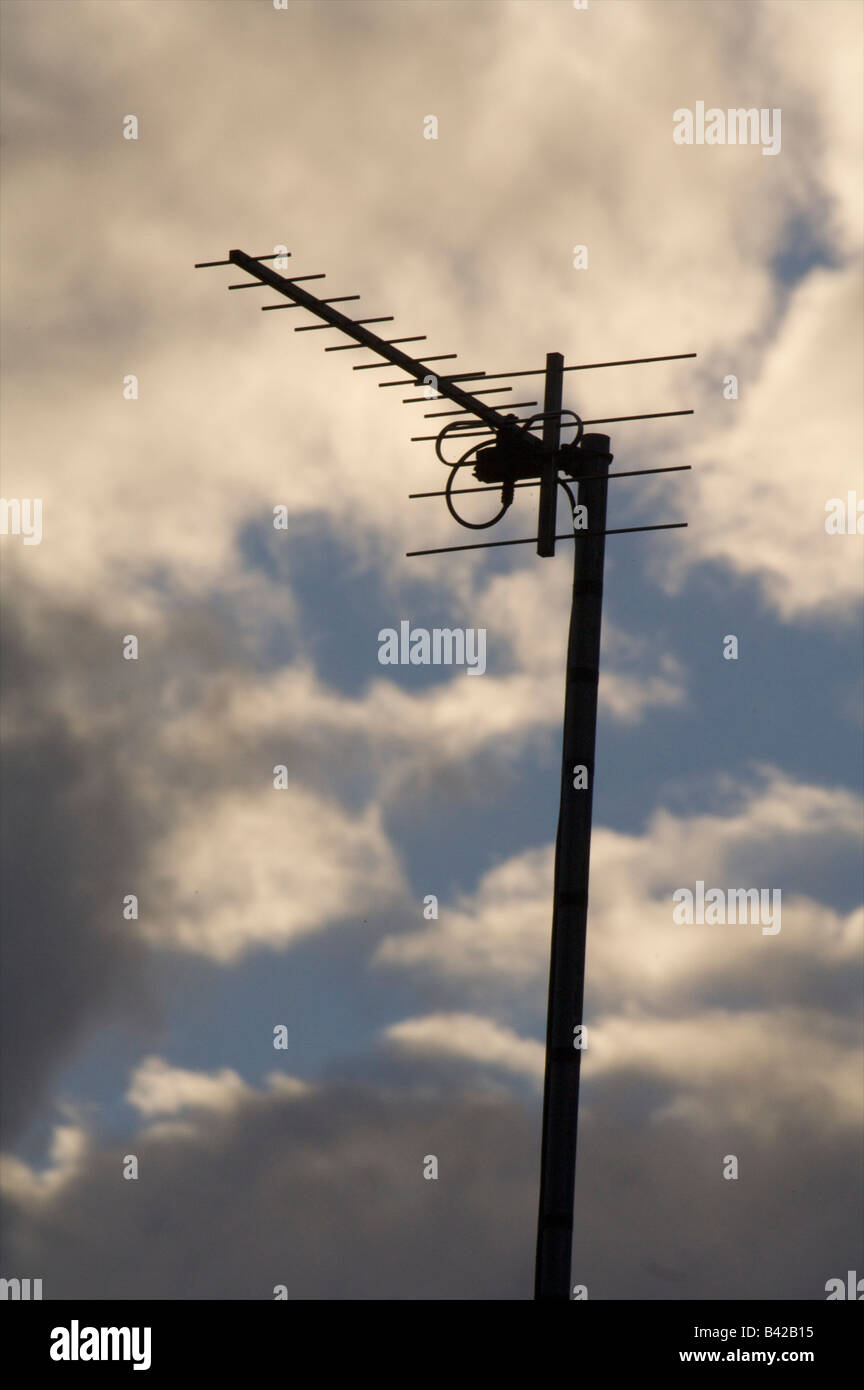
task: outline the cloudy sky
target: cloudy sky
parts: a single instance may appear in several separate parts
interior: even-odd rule
[[[532,369],[557,350],[572,364],[695,351],[696,359],[568,374],[564,403],[587,419],[692,408],[693,416],[608,425],[618,469],[692,465],[692,471],[610,483],[610,527],[688,520],[689,528],[608,540],[573,1273],[592,1299],[823,1299],[826,1280],[861,1268],[861,536],[826,531],[826,503],[864,492],[861,470],[861,6],[846,0],[484,0],[96,0],[4,0],[4,499],[42,499],[41,541],[4,534],[3,1276],[42,1277],[45,1298],[270,1299],[277,1284],[297,1299],[527,1299],[532,1291],[546,991],[570,549],[543,561],[528,547],[406,559],[405,551],[466,542],[439,500],[407,501],[407,493],[443,486],[422,405],[309,336],[292,333],[306,314],[260,314],[269,292],[225,293],[243,275],[193,263],[288,246],[292,274],[327,273],[317,293],[362,295],[355,307],[458,357],[454,371]],[[487,670],[378,664],[378,632],[406,618],[415,626],[486,628]],[[673,922],[672,893],[697,883],[782,891],[782,928]],[[699,104],[780,112],[781,146],[675,143],[673,112]],[[537,494],[524,489],[495,539],[532,534]],[[530,377],[490,402],[536,400],[541,381]]]

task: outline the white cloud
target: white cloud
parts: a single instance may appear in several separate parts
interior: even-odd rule
[[[247,1083],[231,1068],[209,1073],[174,1066],[162,1058],[154,1055],[143,1058],[132,1072],[125,1098],[146,1123],[129,1142],[157,1141],[164,1144],[183,1144],[212,1132],[213,1123],[220,1119],[228,1122],[240,1112],[267,1098],[278,1104],[310,1096],[315,1088],[302,1080],[274,1070],[265,1077],[265,1089],[259,1090]],[[10,1154],[4,1154],[0,1166],[0,1186],[6,1199],[31,1206],[47,1206],[87,1172],[87,1166],[100,1151],[100,1143],[84,1123],[75,1118],[74,1122],[53,1127],[48,1166],[41,1170]],[[64,1109],[74,1118],[73,1108],[64,1105]]]
[[[275,791],[270,778],[262,776],[261,790],[222,795],[204,810],[198,803],[187,815],[181,811],[171,833],[156,847],[149,872],[162,895],[162,908],[141,917],[141,931],[152,942],[227,963],[257,946],[283,947],[341,917],[356,918],[394,902],[405,889],[399,865],[374,807],[354,814],[297,786]]]
[[[375,958],[378,963],[422,970],[430,967],[448,977],[480,979],[500,977],[526,981],[536,979],[542,973],[550,930],[553,857],[551,848],[525,851],[483,874],[476,892],[440,909],[440,920],[421,929],[386,937],[378,947]]]
[[[384,1038],[404,1050],[483,1063],[494,1068],[526,1076],[535,1081],[542,1081],[544,1066],[544,1048],[538,1041],[521,1037],[512,1030],[488,1018],[466,1013],[441,1013],[406,1020],[389,1026],[383,1032]]]
[[[223,1112],[232,1109],[251,1093],[251,1089],[236,1072],[226,1068],[217,1073],[210,1074],[174,1067],[159,1057],[153,1056],[143,1059],[132,1075],[126,1097],[127,1102],[147,1118],[160,1115],[175,1115],[188,1109]]]
[[[208,1073],[173,1066],[159,1056],[147,1056],[138,1064],[131,1075],[126,1097],[127,1102],[149,1121],[162,1116],[175,1116],[192,1110],[200,1120],[204,1113],[227,1114],[260,1094],[232,1069],[224,1067],[220,1072]],[[268,1090],[287,1099],[307,1094],[312,1089],[307,1083],[283,1073],[273,1071],[265,1078]],[[147,1132],[152,1135],[154,1129],[150,1125]]]
[[[814,983],[826,972],[853,967],[860,949],[861,912],[840,913],[811,895],[783,888],[785,875],[817,861],[824,845],[852,855],[861,837],[862,801],[847,791],[797,783],[773,769],[763,769],[749,787],[735,789],[736,806],[725,813],[678,817],[662,809],[654,813],[643,835],[626,835],[598,825],[593,830],[587,971],[597,1007],[614,1010],[620,1000],[654,1009],[662,989],[663,1009],[690,1009],[694,998],[720,980],[737,989],[745,982],[767,1002],[808,975]],[[429,970],[472,994],[492,981],[509,987],[544,979],[548,964],[553,865],[552,846],[523,852],[483,874],[475,891],[440,907],[438,921],[382,939],[375,957],[378,964],[425,972]],[[709,886],[782,889],[781,932],[764,937],[758,925],[678,925],[672,921],[672,892],[679,887],[694,887],[697,878]]]
[[[680,577],[705,560],[718,560],[743,576],[757,576],[772,607],[785,621],[852,616],[861,602],[863,573],[860,536],[826,533],[826,502],[852,491],[864,497],[864,441],[859,391],[863,375],[861,269],[855,262],[843,271],[813,271],[794,292],[777,332],[759,360],[738,359],[734,350],[728,350],[723,370],[739,374],[739,400],[714,403],[711,413],[718,431],[699,443],[694,453],[695,504],[689,508],[693,528],[692,546],[668,553],[670,566]]]
[[[821,1127],[860,1130],[863,1100],[860,1061],[860,1030],[814,1010],[791,1007],[737,1012],[719,1009],[701,1011],[697,1016],[678,1019],[609,1015],[589,1029],[584,1074],[586,1081],[632,1070],[646,1073],[672,1087],[674,1097],[655,1111],[655,1124],[673,1116],[685,1118],[690,1128],[714,1130],[720,1115],[731,1125],[742,1125],[772,1138],[792,1110],[817,1118]],[[794,1068],[788,1065],[791,1053],[797,1059]]]
[[[118,617],[157,573],[193,594],[236,582],[238,530],[284,501],[298,530],[317,512],[392,578],[402,576],[409,543],[454,544],[453,526],[440,503],[405,503],[408,486],[438,477],[427,447],[407,443],[424,412],[319,351],[321,338],[293,337],[294,316],[258,314],[264,293],[225,294],[236,272],[192,270],[193,260],[223,255],[233,242],[260,253],[289,234],[281,218],[290,202],[295,273],[327,269],[337,292],[361,290],[365,308],[399,314],[399,328],[429,332],[429,351],[461,349],[461,369],[540,366],[550,344],[582,362],[696,349],[700,362],[568,377],[568,401],[589,416],[697,405],[694,421],[613,426],[615,454],[636,464],[646,450],[699,457],[706,475],[686,553],[755,577],[784,618],[851,598],[845,555],[807,522],[825,467],[813,461],[830,440],[842,474],[852,466],[859,413],[845,381],[855,370],[858,324],[849,301],[860,238],[860,130],[846,93],[855,89],[862,17],[854,6],[617,3],[581,12],[539,1],[459,11],[457,43],[439,5],[415,7],[409,44],[390,5],[292,7],[292,22],[274,13],[263,49],[236,8],[179,3],[152,13],[92,3],[57,11],[50,45],[36,22],[19,22],[8,100],[20,123],[6,166],[18,194],[6,212],[6,240],[20,273],[7,292],[13,387],[7,409],[7,491],[45,499],[44,544],[10,559],[41,582]],[[776,159],[747,148],[681,148],[672,142],[672,112],[697,93],[723,107],[748,99],[784,110],[784,148]],[[794,220],[814,211],[839,268],[814,274],[784,316],[770,264]],[[301,54],[305,72],[338,71],[340,101],[324,101],[315,82],[284,89],[284,64]],[[457,588],[478,569],[475,556],[413,569],[420,582]],[[142,138],[125,142],[102,113],[127,106],[132,52]],[[51,295],[32,296],[44,272],[44,230],[58,204],[64,207],[62,244],[52,250]],[[305,131],[274,160],[254,134],[263,124]],[[742,364],[742,401],[715,411],[722,372]],[[211,97],[248,73],[248,119]],[[440,140],[421,138],[427,104],[438,106]],[[142,387],[138,402],[121,399],[122,375],[135,371]],[[111,188],[148,189],[145,204],[103,195]],[[573,243],[589,245],[590,271],[571,269]],[[88,55],[97,47],[113,56],[94,78]],[[206,69],[193,61],[210,33]],[[54,140],[46,177],[45,124]]]
[[[86,1170],[87,1161],[94,1151],[92,1137],[83,1123],[74,1123],[54,1126],[49,1149],[49,1165],[40,1170],[11,1154],[4,1154],[0,1163],[0,1189],[8,1200],[31,1206],[50,1202],[69,1183]]]

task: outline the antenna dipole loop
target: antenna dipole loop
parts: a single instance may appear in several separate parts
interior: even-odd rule
[[[456,434],[461,431],[476,427],[476,421],[472,420],[465,421],[458,420],[450,422],[439,430],[434,446],[437,459],[448,467],[461,467],[471,455],[485,443],[489,443],[489,437],[485,436],[479,443],[470,447],[461,457],[458,462],[446,459],[441,451],[441,447],[445,438],[449,434]],[[517,417],[511,415],[508,419],[515,421]]]
[[[445,489],[445,500],[449,513],[457,523],[468,529],[486,529],[498,523],[512,504],[514,497],[514,488],[512,483],[506,483],[502,486],[501,495],[501,506],[499,510],[491,519],[481,523],[470,522],[462,517],[456,510],[451,498],[451,492],[452,484],[460,468],[466,466],[465,458],[452,466]],[[481,446],[476,445],[468,452],[473,452]]]
[[[515,494],[513,483],[506,481],[501,486],[501,506],[498,512],[489,520],[479,523],[468,521],[458,513],[452,501],[452,486],[460,468],[468,466],[470,458],[489,441],[485,438],[472,445],[455,461],[445,459],[441,451],[441,446],[446,435],[451,434],[456,435],[474,421],[457,421],[450,422],[441,428],[435,442],[436,457],[451,469],[444,492],[446,506],[453,519],[466,529],[487,529],[497,524],[502,518],[513,502]],[[515,421],[516,417],[512,416],[508,418]]]
[[[572,416],[572,423],[576,430],[575,436],[569,443],[569,447],[576,447],[581,442],[584,431],[584,423],[577,413],[569,409],[565,408],[557,411],[536,413],[520,420],[520,431],[525,434],[529,429],[537,423],[549,420],[558,420],[563,427],[566,423],[563,418],[565,415]]]

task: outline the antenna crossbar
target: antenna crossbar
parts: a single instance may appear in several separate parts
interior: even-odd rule
[[[583,425],[589,425],[653,419],[677,416],[691,415],[695,412],[691,409],[618,417],[610,417],[582,420]],[[467,431],[459,437],[467,438],[488,436],[488,429],[478,429],[474,431]],[[436,439],[438,435],[411,437],[410,442],[430,442]],[[528,424],[527,429],[532,430],[542,430],[542,424]],[[444,412],[441,414],[457,414],[462,412]],[[521,403],[512,402],[507,404],[517,405]],[[534,404],[532,401],[521,404]],[[430,415],[423,418],[435,418]]]
[[[490,548],[496,548],[524,544],[537,544],[538,536],[493,542],[478,543],[406,552],[406,557]],[[680,529],[689,526],[686,522],[608,529],[601,531],[593,531],[589,529],[582,529],[554,536],[555,541],[572,539],[583,536],[620,534],[667,529]]]
[[[582,474],[570,477],[569,481],[581,482],[603,478],[628,477],[682,471],[691,471],[692,465],[680,465],[636,470],[620,471],[601,474]],[[449,490],[441,490],[418,493],[408,495],[409,500],[473,493],[483,493],[496,490],[496,484],[487,484],[475,487],[453,488]],[[513,483],[514,488],[539,487],[541,478]]]

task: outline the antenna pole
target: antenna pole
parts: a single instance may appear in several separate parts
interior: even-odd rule
[[[569,1300],[580,1069],[582,1033],[575,1032],[582,1024],[601,627],[610,438],[600,434],[583,436],[582,449],[593,454],[590,470],[594,476],[579,481],[578,502],[587,508],[588,531],[575,531],[573,587],[567,656],[560,807],[556,849],[542,1130],[541,1179],[536,1260],[535,1301]]]
[[[543,428],[542,436],[543,444],[551,451],[542,461],[538,524],[537,555],[544,557],[553,556],[555,551],[555,532],[558,486],[558,464],[557,453],[560,446],[560,428],[563,390],[563,356],[558,353],[548,353],[546,357],[546,367]]]

